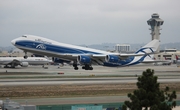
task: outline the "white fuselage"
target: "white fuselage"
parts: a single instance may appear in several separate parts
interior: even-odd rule
[[[73,45],[69,44],[61,43],[56,41],[41,37],[37,36],[29,35],[24,35],[24,36],[17,38],[11,41],[12,44],[18,48],[23,50],[26,52],[30,52],[38,54],[43,55],[49,56],[56,57],[60,58],[64,60],[73,61],[75,69],[77,69],[77,62],[80,62],[81,65],[88,70],[88,68],[92,69],[91,66],[92,64],[96,64],[100,65],[113,67],[120,66],[126,66],[135,65],[142,62],[147,55],[147,53],[152,53],[156,50],[159,45],[159,41],[158,40],[154,40],[150,42],[144,46],[135,53],[131,54],[127,54],[113,53],[95,49],[78,46]]]
[[[26,59],[25,59],[22,57],[0,57],[0,65],[7,65],[13,61],[16,60],[20,62],[28,62],[29,65],[42,65],[46,64],[50,62],[52,62],[52,61],[42,57],[29,57]]]

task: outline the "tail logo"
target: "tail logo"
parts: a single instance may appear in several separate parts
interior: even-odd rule
[[[176,55],[176,60],[179,60],[178,55]]]
[[[153,53],[154,53],[153,49],[151,48],[142,48],[135,53],[137,53],[141,52],[146,54]]]
[[[46,46],[44,44],[40,44],[35,47],[38,49],[46,50]]]

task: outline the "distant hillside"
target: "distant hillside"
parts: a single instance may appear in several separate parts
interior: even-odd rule
[[[103,44],[90,45],[86,47],[93,48],[103,50],[115,50],[115,47],[117,43],[105,43]],[[146,44],[129,44],[131,47],[131,49],[129,50],[134,51],[140,48]]]
[[[114,50],[115,49],[115,45],[118,43],[104,43],[102,44],[96,44],[85,46],[87,45],[80,45],[82,46],[90,48],[93,48],[103,50]],[[163,49],[173,49],[171,48],[175,49],[174,48],[178,50],[180,50],[180,42],[176,42],[178,43],[171,43],[161,44],[160,47],[161,51]],[[131,51],[135,51],[145,45],[146,44],[130,44],[131,48]]]
[[[169,43],[163,44],[159,47],[162,49],[170,49],[174,48],[175,49],[180,50],[180,42],[176,42],[178,43]]]
[[[0,46],[0,51],[6,51],[10,52],[16,48],[13,46],[4,47]]]

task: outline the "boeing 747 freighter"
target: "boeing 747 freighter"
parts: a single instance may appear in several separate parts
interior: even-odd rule
[[[148,55],[156,52],[159,46],[159,40],[155,39],[150,42],[144,46],[136,52],[132,54],[128,54],[114,53],[109,52],[95,49],[78,46],[62,43],[56,41],[41,37],[32,35],[22,35],[24,36],[15,39],[11,41],[12,44],[18,48],[24,50],[25,53],[29,52],[37,54],[55,57],[68,61],[73,61],[73,66],[75,70],[78,70],[78,64],[82,65],[82,69],[89,70],[93,70],[92,64],[114,67],[125,66],[135,65],[143,62],[146,56],[150,56]],[[24,58],[26,59],[27,55],[25,54]]]

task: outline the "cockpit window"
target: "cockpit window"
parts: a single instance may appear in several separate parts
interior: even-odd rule
[[[28,37],[26,36],[22,35],[24,36],[21,37]]]

